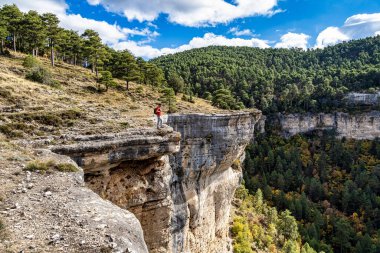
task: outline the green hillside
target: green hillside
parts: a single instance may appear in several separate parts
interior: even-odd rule
[[[235,47],[215,46],[187,51],[157,58],[151,61],[163,68],[167,79],[178,74],[184,81],[186,85],[180,88],[204,98],[213,99],[213,103],[220,106],[216,97],[220,95],[222,89],[229,89],[237,101],[243,102],[246,107],[257,107],[265,113],[276,112],[328,111],[343,107],[340,101],[344,94],[350,91],[365,91],[374,92],[380,87],[380,36],[352,41],[321,49],[303,51],[299,49],[263,49],[247,47]],[[237,103],[233,100],[229,104],[221,106],[227,107]]]

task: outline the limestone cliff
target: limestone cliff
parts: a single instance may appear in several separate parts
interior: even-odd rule
[[[314,114],[310,113],[304,114],[286,114],[288,115],[279,114],[269,117],[268,116],[265,124],[280,131],[285,137],[289,137],[299,133],[304,133],[316,130],[335,130],[339,138],[340,137],[344,137],[356,139],[373,139],[380,136],[380,111],[372,111],[370,112],[363,112],[352,114],[339,112],[335,113],[320,113]]]
[[[52,148],[54,152],[69,155],[84,169],[86,185],[104,198],[135,214],[142,226],[145,240],[150,252],[225,252],[232,251],[228,241],[228,224],[230,204],[235,190],[238,186],[241,176],[240,164],[246,146],[253,137],[254,125],[260,116],[259,112],[244,112],[238,113],[211,115],[200,114],[182,115],[171,115],[167,123],[175,129],[167,128],[159,131],[151,130],[138,130],[122,134],[71,138],[72,144]]]
[[[174,211],[171,224],[173,241],[171,252],[227,252],[232,250],[229,246],[228,239],[228,222],[230,206],[235,190],[239,184],[241,176],[240,160],[247,145],[253,137],[254,125],[260,116],[256,113],[242,113],[231,115],[215,115],[211,116],[199,114],[191,115],[174,115],[169,118],[168,124],[181,133],[181,151],[170,158],[174,174],[171,183],[171,191],[174,204]]]

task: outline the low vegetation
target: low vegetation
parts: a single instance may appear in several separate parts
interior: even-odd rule
[[[37,160],[28,163],[24,170],[29,171],[38,171],[42,173],[50,172],[54,171],[67,172],[77,172],[78,168],[74,165],[69,163],[56,163],[56,162],[52,160],[46,161],[37,161]]]

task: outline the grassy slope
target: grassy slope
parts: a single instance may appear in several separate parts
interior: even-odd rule
[[[25,75],[28,70],[22,66],[24,55],[18,54],[12,58],[0,57],[0,131],[13,138],[25,138],[32,139],[41,136],[52,135],[57,136],[63,134],[85,134],[122,131],[128,128],[153,126],[153,108],[158,100],[160,95],[157,88],[131,83],[129,91],[126,91],[121,80],[115,80],[120,86],[103,93],[92,92],[97,85],[95,77],[88,69],[59,62],[55,68],[51,68],[47,59],[40,59],[45,67],[50,68],[53,74],[53,78],[60,83],[59,89],[26,80]],[[221,111],[211,106],[207,101],[197,98],[195,104],[182,101],[178,94],[177,105],[180,113],[193,112],[206,112],[213,113]]]

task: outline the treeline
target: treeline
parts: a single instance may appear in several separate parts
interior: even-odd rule
[[[103,72],[101,81],[108,85],[113,82],[108,81],[114,77],[125,80],[127,88],[130,81],[157,86],[161,85],[165,82],[162,70],[154,64],[145,61],[141,58],[136,58],[127,50],[121,51],[117,51],[102,43],[100,36],[96,31],[88,29],[81,34],[72,30],[67,30],[59,27],[59,20],[57,16],[51,13],[46,13],[41,15],[35,11],[30,11],[26,13],[21,12],[16,5],[5,5],[0,8],[0,31],[1,45],[0,50],[1,54],[10,55],[10,50],[17,51],[35,56],[46,57],[50,59],[52,67],[57,60],[74,65],[78,65],[90,68],[95,73],[98,78],[98,72]]]
[[[376,92],[380,86],[380,36],[342,43],[323,49],[310,49],[306,51],[298,49],[263,49],[247,47],[236,47],[214,46],[196,49],[175,54],[160,57],[150,61],[162,67],[167,77],[171,72],[179,75],[184,81],[186,89],[201,97],[212,100],[214,104],[228,109],[239,101],[247,107],[257,107],[265,113],[282,112],[327,111],[343,108],[341,101],[345,94],[351,91],[359,91]],[[221,93],[225,94],[229,91],[233,97],[220,105],[216,98]]]
[[[371,253],[380,252],[380,139],[359,141],[342,139],[336,139],[334,134],[325,133],[321,136],[317,135],[305,136],[295,136],[289,139],[285,139],[275,134],[260,135],[248,149],[244,173],[246,186],[252,194],[261,188],[265,200],[279,210],[290,210],[293,216],[297,219],[302,240],[318,251],[331,252],[364,252]]]

